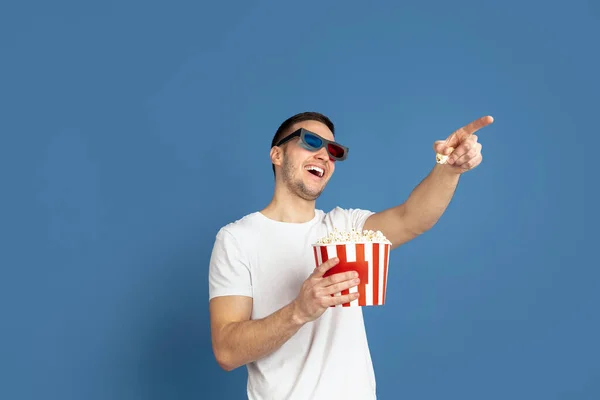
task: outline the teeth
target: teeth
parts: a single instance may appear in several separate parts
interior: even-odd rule
[[[306,168],[308,170],[313,170],[318,172],[320,178],[321,177],[324,175],[324,170],[318,167],[314,166],[311,165]]]

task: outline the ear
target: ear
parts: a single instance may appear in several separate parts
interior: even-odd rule
[[[282,149],[276,146],[275,146],[271,148],[270,153],[270,157],[272,164],[276,165],[281,166],[282,162],[283,153]]]

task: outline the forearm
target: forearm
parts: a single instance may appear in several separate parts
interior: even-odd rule
[[[255,361],[268,355],[280,347],[294,335],[303,324],[295,314],[294,302],[262,319],[230,323],[224,326],[219,335],[219,341],[215,347],[217,360],[222,367],[227,370],[232,370],[248,363]]]
[[[420,234],[432,228],[437,222],[448,206],[454,194],[461,175],[451,170],[450,166],[436,164],[428,176],[419,183],[413,190],[406,201],[403,206],[403,221],[414,233]]]

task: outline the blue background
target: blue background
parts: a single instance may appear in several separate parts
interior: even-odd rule
[[[268,154],[272,134],[284,119],[300,111],[315,110],[329,115],[338,127],[337,139],[351,148],[351,157],[339,167],[317,206],[328,211],[335,205],[380,210],[401,203],[433,166],[432,143],[481,115],[493,115],[496,122],[479,133],[485,161],[463,177],[448,211],[432,230],[392,253],[387,306],[364,310],[381,399],[600,399],[600,297],[596,239],[598,180],[596,158],[598,117],[600,13],[599,2],[468,1],[402,2],[274,2],[90,1],[24,2],[0,6],[0,188],[0,399],[231,399],[245,397],[246,371],[224,372],[215,364],[210,344],[207,269],[215,234],[221,226],[265,206],[272,196],[273,180]]]

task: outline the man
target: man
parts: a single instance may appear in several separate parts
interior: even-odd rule
[[[434,151],[439,155],[450,155],[444,164],[436,163],[431,172],[412,192],[405,203],[378,213],[366,210],[336,208],[327,213],[315,208],[315,203],[334,173],[336,163],[347,159],[348,149],[334,141],[334,125],[325,115],[309,112],[296,115],[283,122],[272,141],[270,156],[275,176],[275,190],[271,201],[261,212],[255,212],[225,226],[218,232],[211,257],[209,275],[211,331],[214,354],[219,365],[227,371],[246,365],[248,370],[247,394],[249,399],[329,399],[376,399],[375,378],[360,307],[329,307],[356,299],[359,293],[340,296],[330,295],[358,285],[356,272],[344,272],[324,277],[325,272],[336,264],[336,259],[330,260],[315,268],[311,245],[333,230],[379,230],[391,241],[393,249],[425,232],[437,222],[450,202],[461,174],[477,166],[482,160],[481,147],[474,132],[494,121],[491,117],[484,117],[456,131],[445,140],[434,142]]]

